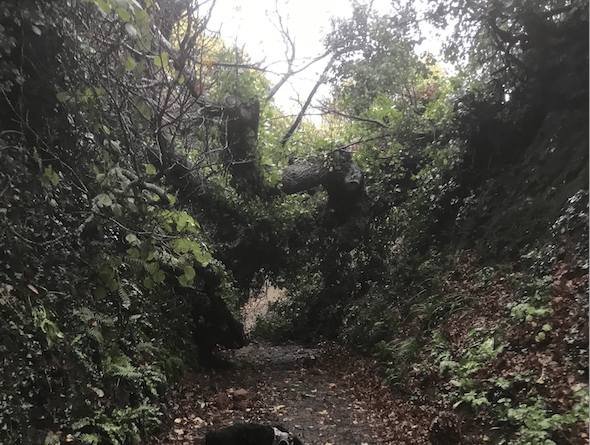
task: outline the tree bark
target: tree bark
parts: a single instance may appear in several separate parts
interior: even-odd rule
[[[306,163],[289,165],[284,169],[281,181],[281,189],[284,194],[293,194],[302,191],[311,189],[321,184],[324,180],[329,170],[324,166],[322,162],[317,161]]]

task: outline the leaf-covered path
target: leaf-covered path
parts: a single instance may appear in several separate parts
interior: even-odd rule
[[[229,357],[234,366],[227,371],[193,374],[187,375],[175,389],[165,410],[167,415],[161,434],[151,440],[150,445],[200,444],[206,430],[230,425],[236,422],[280,423],[299,436],[305,444],[356,444],[429,444],[428,427],[437,413],[433,407],[422,406],[398,399],[391,394],[382,378],[377,375],[374,361],[355,355],[333,343],[326,343],[312,349],[295,345],[279,346],[255,344],[230,353]]]

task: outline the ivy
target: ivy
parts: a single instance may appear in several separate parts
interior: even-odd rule
[[[64,335],[54,321],[50,318],[48,313],[46,309],[42,304],[32,309],[32,314],[35,326],[42,331],[45,336],[46,341],[49,347],[64,338]]]
[[[504,345],[495,338],[495,333],[481,328],[477,328],[470,331],[467,337],[467,345],[461,352],[459,357],[454,357],[445,338],[438,331],[432,336],[430,348],[434,363],[441,375],[447,375],[451,377],[450,383],[456,388],[458,400],[454,403],[454,409],[464,403],[471,407],[476,413],[481,411],[482,407],[490,404],[478,379],[474,378],[474,374],[488,364],[502,352]]]
[[[512,406],[509,400],[504,399],[499,402],[509,406],[504,415],[502,420],[506,420],[518,426],[518,430],[515,438],[508,441],[502,440],[499,444],[518,445],[557,445],[553,438],[555,432],[566,426],[579,422],[588,422],[588,387],[576,389],[575,395],[578,400],[569,412],[561,414],[557,413],[552,413],[545,401],[539,396],[534,397],[527,403],[522,403]]]
[[[58,185],[60,180],[58,175],[53,169],[51,165],[50,165],[45,168],[44,172],[44,176],[49,180],[54,187]]]

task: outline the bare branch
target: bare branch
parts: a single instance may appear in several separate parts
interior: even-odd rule
[[[361,121],[374,124],[379,126],[385,129],[389,129],[391,128],[381,121],[376,120],[368,118],[364,118],[340,112],[333,108],[330,108],[325,110],[323,114],[331,114],[343,117],[354,120]]]
[[[323,59],[330,54],[329,50],[314,58],[308,63],[298,68],[294,68],[296,49],[295,41],[291,37],[288,28],[284,25],[282,16],[278,11],[277,1],[275,3],[275,13],[278,19],[278,24],[274,24],[275,28],[279,31],[285,46],[285,56],[287,64],[287,68],[279,81],[273,87],[269,92],[266,99],[267,101],[271,100],[282,86],[294,75],[305,70],[315,63]]]
[[[312,89],[305,102],[296,119],[290,128],[284,136],[281,141],[283,147],[286,143],[292,136],[300,124],[306,111],[310,104],[313,98],[322,83],[323,84],[325,81],[325,76],[332,66],[340,54],[336,52],[326,66],[320,78],[316,83]]]
[[[278,11],[278,1],[275,0],[275,13],[278,19],[278,24],[274,27],[279,31],[285,46],[285,55],[287,63],[287,69],[281,79],[271,90],[267,96],[266,100],[270,101],[281,87],[293,74],[293,64],[295,59],[296,51],[295,42],[291,37],[288,29],[283,22],[282,16]]]
[[[257,64],[247,64],[237,63],[219,62],[215,62],[215,66],[223,67],[228,68],[249,69],[263,72],[267,72],[268,70],[267,69],[262,67]]]

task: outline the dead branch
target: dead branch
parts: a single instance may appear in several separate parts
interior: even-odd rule
[[[285,135],[281,141],[283,147],[286,143],[292,136],[300,124],[307,109],[320,86],[322,84],[325,82],[325,77],[328,72],[331,68],[334,63],[339,56],[339,53],[335,53],[332,57],[326,66],[320,78],[316,83],[308,96],[306,101],[300,111],[296,119]]]
[[[325,110],[323,114],[331,114],[343,117],[348,119],[360,121],[374,124],[379,126],[382,128],[389,130],[391,128],[381,121],[376,120],[368,118],[364,118],[357,116],[351,115],[338,111],[334,108],[330,108]]]

